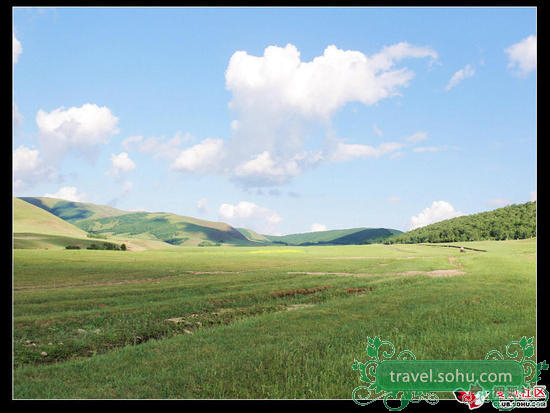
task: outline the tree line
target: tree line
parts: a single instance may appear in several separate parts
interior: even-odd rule
[[[384,244],[405,243],[430,243],[493,240],[522,239],[536,237],[536,201],[499,208],[491,211],[450,219],[435,223],[400,234],[386,240]]]

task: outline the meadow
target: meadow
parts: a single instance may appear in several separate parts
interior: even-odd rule
[[[14,250],[13,269],[14,398],[170,398],[351,399],[352,389],[361,384],[358,373],[350,368],[355,360],[366,361],[367,336],[378,336],[393,343],[397,350],[410,349],[418,359],[481,359],[492,349],[503,350],[507,342],[536,334],[536,239],[468,242],[460,244],[480,251],[415,244],[381,245],[246,247],[192,247],[136,251],[58,250]]]

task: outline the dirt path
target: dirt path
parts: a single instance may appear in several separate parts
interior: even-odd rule
[[[343,276],[358,277],[386,276],[397,276],[420,275],[418,274],[428,275],[433,277],[452,276],[467,274],[463,271],[449,269],[444,270],[422,271],[414,271],[399,272],[379,274],[359,273],[335,272],[288,272],[288,274],[322,275]]]

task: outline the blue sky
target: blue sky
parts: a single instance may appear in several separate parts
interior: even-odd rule
[[[265,233],[279,234],[367,226],[405,230],[440,220],[536,199],[536,8],[13,8],[14,196],[50,196],[110,205],[122,209],[172,212],[246,227]]]

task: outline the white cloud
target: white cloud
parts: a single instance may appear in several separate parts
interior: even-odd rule
[[[52,194],[44,194],[43,197],[57,198],[69,201],[78,202],[82,202],[86,200],[86,194],[82,193],[75,187],[61,187],[56,193]]]
[[[228,170],[235,172],[233,178],[248,186],[271,185],[287,181],[319,163],[308,161],[316,155],[305,155],[306,163],[297,161],[307,151],[314,154],[319,150],[305,143],[313,135],[310,131],[319,126],[329,130],[331,116],[348,103],[355,102],[371,105],[383,99],[400,94],[400,89],[407,86],[415,73],[406,68],[396,68],[396,63],[405,58],[437,58],[437,53],[430,48],[413,46],[407,43],[400,43],[382,49],[379,53],[369,56],[357,51],[339,49],[335,46],[328,46],[322,55],[308,62],[302,60],[296,47],[290,44],[284,47],[270,46],[264,50],[263,56],[253,56],[244,51],[236,51],[231,58],[226,71],[226,88],[233,94],[229,107],[236,113],[237,117],[232,123],[232,137],[226,144]]]
[[[265,185],[279,185],[288,182],[292,177],[300,175],[305,168],[313,165],[322,160],[322,156],[320,152],[298,154],[287,160],[273,160],[269,151],[264,151],[252,159],[237,166],[234,171],[234,176],[240,180],[253,186],[256,184],[260,186]]]
[[[396,151],[403,147],[404,143],[394,142],[386,142],[374,147],[369,145],[357,144],[346,144],[338,141],[336,149],[331,155],[330,160],[337,162],[347,161],[359,158],[376,158]]]
[[[326,118],[348,102],[358,101],[369,105],[396,94],[399,87],[405,87],[414,74],[406,68],[393,69],[395,63],[405,58],[437,57],[437,53],[428,47],[417,47],[404,42],[385,48],[379,53],[370,57],[358,51],[338,49],[335,45],[327,46],[322,56],[316,57],[310,62],[301,62],[300,53],[294,45],[288,43],[286,47],[268,46],[261,57],[253,56],[244,51],[234,52],[226,72],[226,86],[233,94],[231,107],[239,110],[254,109],[270,112],[295,111],[307,117],[319,117]]]
[[[415,144],[427,139],[427,133],[422,131],[419,131],[404,139],[409,142]]]
[[[448,91],[457,85],[463,80],[471,77],[475,74],[475,70],[474,70],[469,63],[465,67],[459,70],[453,75],[448,83],[445,88],[446,91]]]
[[[47,165],[41,157],[39,151],[35,149],[31,149],[21,144],[13,153],[13,181],[15,190],[20,190],[29,187],[31,187],[38,182],[49,179],[53,176],[54,172],[53,168]]]
[[[389,203],[393,203],[400,202],[401,200],[400,198],[395,196],[392,196],[387,199],[387,200]]]
[[[417,215],[410,218],[410,230],[421,227],[437,222],[453,218],[464,215],[464,213],[455,210],[455,208],[449,203],[445,201],[434,201],[431,206],[425,209]]]
[[[522,76],[524,76],[536,69],[537,63],[537,39],[535,35],[531,35],[515,44],[505,49],[505,53],[508,54],[509,61],[508,68],[517,69],[517,73]]]
[[[182,150],[180,145],[194,138],[191,134],[178,131],[173,138],[167,140],[163,137],[153,137],[145,139],[141,136],[133,136],[125,139],[122,143],[123,148],[129,151],[135,147],[142,152],[152,154],[154,159],[162,159],[172,161],[176,159]]]
[[[272,233],[277,224],[283,220],[276,211],[258,205],[254,203],[246,201],[241,201],[235,205],[224,203],[219,207],[218,212],[221,218],[228,221],[232,224],[238,226],[244,226],[253,228],[265,233],[266,232]]]
[[[198,210],[200,213],[204,213],[208,211],[207,202],[208,202],[207,198],[202,198],[196,202],[196,206]]]
[[[223,144],[223,140],[217,139],[207,138],[200,143],[180,151],[177,157],[171,165],[172,169],[180,171],[187,171],[203,173],[213,172],[217,171],[224,156]]]
[[[327,226],[323,224],[317,223],[313,223],[311,226],[311,232],[314,232],[327,231]]]
[[[112,165],[110,169],[106,174],[111,176],[118,177],[123,174],[131,171],[135,169],[136,165],[133,160],[129,158],[128,154],[125,152],[121,152],[119,155],[111,154],[110,160]]]
[[[494,207],[503,207],[509,205],[511,205],[511,203],[509,200],[498,198],[494,199],[493,199],[488,202],[488,205]]]
[[[15,36],[15,34],[13,34],[13,42],[12,46],[13,54],[13,64],[17,63],[18,61],[19,56],[22,52],[22,46],[20,42]]]
[[[537,191],[535,190],[530,192],[530,201],[532,202],[537,200]]]
[[[95,104],[85,104],[80,107],[72,107],[68,109],[61,107],[48,113],[40,109],[37,114],[36,121],[39,128],[39,137],[42,149],[55,157],[60,157],[71,151],[81,155],[89,156],[96,154],[98,145],[108,143],[111,135],[118,133],[117,125],[118,120],[106,106],[100,107]]]
[[[383,137],[383,131],[378,128],[376,124],[373,124],[373,129],[376,134],[381,137],[382,135]]]

